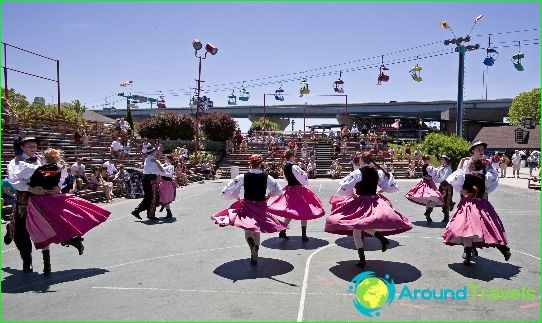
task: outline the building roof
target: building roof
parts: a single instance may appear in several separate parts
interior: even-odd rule
[[[111,123],[115,123],[115,120],[105,116],[99,114],[93,111],[87,110],[83,112],[82,117],[84,119],[91,122]]]
[[[540,150],[541,145],[540,142],[540,125],[538,125],[533,128],[526,128],[519,126],[483,127],[473,141],[481,141],[488,144],[488,149],[533,149]],[[516,130],[523,131],[523,141],[520,142],[516,142]]]

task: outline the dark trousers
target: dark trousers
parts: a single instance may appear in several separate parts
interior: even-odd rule
[[[151,218],[155,217],[155,213],[158,200],[158,187],[157,176],[153,175],[145,174],[143,177],[142,183],[144,194],[143,199],[140,204],[136,208],[135,212],[147,211],[147,218]]]
[[[442,206],[443,213],[448,214],[451,209],[452,206],[453,188],[448,182],[444,181],[439,186],[439,192],[443,195],[444,203],[443,208]]]
[[[27,260],[31,260],[32,244],[28,231],[26,227],[27,207],[28,200],[31,195],[29,192],[19,191],[16,194],[16,205],[11,221],[10,234],[12,235],[13,239],[23,261]]]

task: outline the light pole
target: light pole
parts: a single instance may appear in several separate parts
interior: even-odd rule
[[[295,119],[294,121],[292,118],[291,125],[291,131],[294,132]]]
[[[458,83],[458,91],[456,125],[456,134],[462,138],[463,132],[463,108],[464,110],[463,101],[464,73],[464,69],[465,55],[466,51],[476,50],[480,48],[480,44],[470,45],[465,46],[461,44],[464,42],[470,42],[471,38],[470,34],[473,30],[477,23],[484,15],[480,15],[475,18],[474,23],[469,33],[466,37],[457,37],[450,26],[447,21],[443,21],[439,24],[443,29],[447,29],[451,31],[455,38],[445,40],[444,45],[456,44],[455,51],[459,53],[459,60]]]
[[[199,113],[201,100],[200,96],[201,88],[201,71],[202,59],[206,59],[207,54],[210,53],[214,55],[218,52],[218,48],[208,42],[205,47],[206,52],[205,52],[204,56],[198,56],[198,50],[202,49],[202,43],[198,39],[194,39],[192,43],[195,50],[195,56],[199,61],[198,70],[197,89],[196,115],[195,128],[195,143],[194,154],[196,162],[198,157],[199,137]]]

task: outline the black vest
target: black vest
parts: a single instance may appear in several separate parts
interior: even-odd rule
[[[59,186],[59,183],[61,175],[61,171],[59,167],[55,165],[44,165],[39,167],[38,167],[30,178],[29,187],[35,187],[40,186],[48,190],[52,190],[54,187]]]
[[[262,173],[260,174],[256,174],[248,172],[244,174],[244,199],[252,201],[265,201],[265,198],[267,186],[267,174]]]
[[[429,176],[428,171],[427,173],[427,168],[429,165],[424,164],[422,167],[422,175],[423,177],[428,176]]]
[[[289,163],[287,163],[284,167],[284,174],[286,179],[288,183],[288,186],[301,185],[301,184],[294,175],[292,170],[293,164]]]
[[[482,174],[478,175],[465,174],[465,180],[463,185],[463,189],[472,194],[477,198],[482,198],[485,193],[485,178]],[[473,187],[477,186],[477,190]]]
[[[369,166],[365,166],[359,169],[362,175],[362,180],[355,185],[356,194],[362,196],[372,195],[376,195],[379,178],[378,171],[374,168]]]

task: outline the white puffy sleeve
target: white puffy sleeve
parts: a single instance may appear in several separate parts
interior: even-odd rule
[[[498,185],[498,181],[499,177],[497,171],[489,164],[487,169],[486,170],[486,181],[485,179],[486,192],[489,193],[493,192],[497,187]]]
[[[174,167],[173,165],[169,165],[164,167],[164,171],[162,173],[163,176],[169,177],[173,177],[174,175]]]
[[[458,169],[447,177],[446,181],[457,191],[459,192],[463,189],[463,185],[465,180],[465,173],[462,169]]]
[[[378,170],[378,174],[379,178],[378,185],[381,189],[383,191],[389,193],[394,193],[399,191],[399,189],[392,174],[391,173],[389,178],[386,176],[382,170]]]
[[[362,175],[360,171],[359,170],[355,170],[341,180],[339,188],[337,192],[337,195],[342,196],[349,196],[353,194],[353,190],[357,182],[360,182],[362,179]]]
[[[59,187],[62,187],[63,183],[64,185],[65,180],[68,176],[67,168],[65,167],[69,167],[69,165],[65,165],[61,170],[61,175],[60,180],[58,184]],[[59,166],[60,168],[60,165]]]
[[[306,172],[302,170],[299,166],[293,164],[292,171],[296,179],[303,185],[308,185],[308,177]]]
[[[34,172],[40,165],[31,164],[23,161],[16,162],[12,160],[13,164],[10,163],[8,167],[8,173],[9,177],[8,178],[11,185],[18,191],[28,191],[29,188],[28,183],[30,178]]]
[[[428,174],[432,177],[435,182],[436,183],[440,183],[446,180],[448,176],[452,173],[451,167],[446,166],[444,167],[437,168],[433,166],[428,166],[426,170],[427,170]]]
[[[268,175],[267,178],[267,188],[269,192],[269,196],[278,196],[282,194],[282,187],[278,183],[273,177]]]
[[[221,193],[221,198],[228,199],[235,199],[239,198],[240,191],[244,184],[244,175],[242,174],[237,176],[228,183],[224,188]]]

